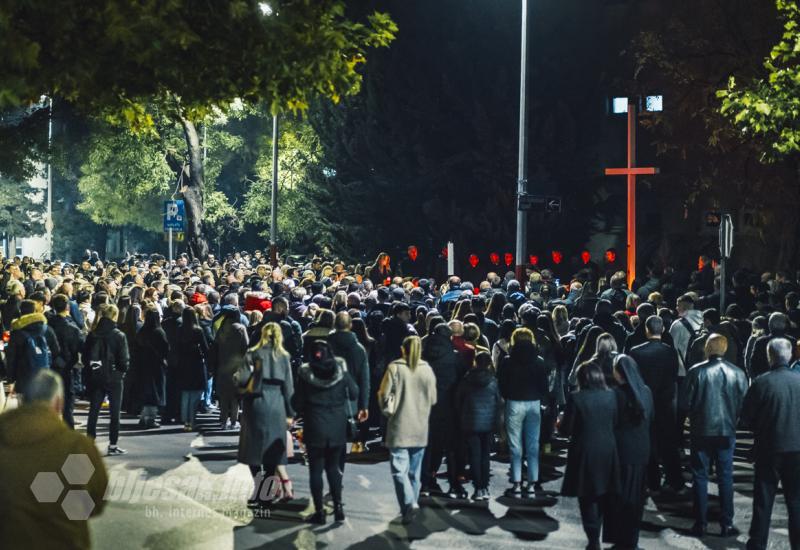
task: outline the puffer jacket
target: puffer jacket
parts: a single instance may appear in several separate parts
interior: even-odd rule
[[[708,360],[693,367],[688,372],[685,382],[685,391],[681,397],[678,407],[689,416],[691,437],[706,437],[735,436],[737,425],[745,394],[748,388],[747,378],[742,370],[718,356],[713,356]]]
[[[24,394],[28,384],[36,373],[35,369],[30,365],[25,349],[25,343],[28,335],[44,337],[47,344],[50,361],[61,353],[56,335],[47,324],[46,317],[41,313],[32,313],[18,317],[11,325],[11,332],[6,354],[7,372],[9,380],[16,383],[16,391]]]
[[[463,433],[478,432],[490,432],[494,430],[500,401],[500,396],[497,381],[492,370],[488,368],[474,368],[469,371],[459,385],[456,401],[460,420],[460,426]]]

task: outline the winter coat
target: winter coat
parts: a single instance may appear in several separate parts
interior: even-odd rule
[[[248,352],[248,363],[252,365],[256,360],[260,360],[262,381],[260,395],[253,397],[249,396],[243,399],[242,412],[242,423],[237,457],[239,462],[256,466],[267,463],[286,464],[286,419],[296,416],[291,404],[294,390],[289,354],[273,354],[272,348],[263,347]]]
[[[48,324],[56,336],[59,344],[59,349],[57,354],[52,357],[53,362],[52,367],[60,372],[64,373],[76,366],[79,360],[79,354],[81,350],[85,339],[79,327],[70,316],[65,317],[60,315],[51,315],[48,319]]]
[[[226,320],[221,326],[217,333],[212,351],[212,362],[217,368],[215,375],[216,385],[218,394],[227,399],[235,399],[238,395],[238,391],[235,385],[233,377],[234,373],[245,364],[245,356],[247,352],[248,340],[246,327],[240,323]]]
[[[632,395],[625,388],[617,386],[614,390],[617,397],[618,409],[618,423],[615,430],[615,436],[619,461],[621,465],[647,465],[651,458],[651,430],[654,417],[654,406],[650,390],[645,386],[643,396],[643,417],[637,421],[632,418],[627,409],[632,400]]]
[[[616,394],[612,390],[592,389],[573,392],[570,396],[565,415],[561,424],[561,432],[571,437],[561,494],[565,496],[592,497],[618,493],[620,488],[619,463],[615,434],[615,430],[618,424],[618,407]]]
[[[346,365],[343,359],[335,357],[335,361],[328,363],[304,363],[298,371],[298,378],[294,396],[291,402],[293,407],[304,419],[303,442],[307,447],[336,447],[345,445],[347,438],[346,430],[348,409],[347,402],[347,394],[355,394],[358,388],[346,369]]]
[[[531,342],[519,342],[510,349],[510,354],[502,359],[497,370],[497,377],[501,395],[507,400],[520,401],[535,401],[544,399],[548,394],[548,381],[546,367],[544,361],[539,354],[539,348]]]
[[[352,405],[352,411],[366,410],[369,404],[370,384],[370,372],[367,354],[363,346],[359,343],[355,334],[348,331],[335,331],[328,336],[328,341],[334,355],[344,359],[348,371],[358,387],[358,393],[351,395]]]
[[[435,376],[437,400],[430,413],[430,421],[431,437],[451,438],[455,435],[452,429],[455,409],[454,400],[458,382],[461,377],[461,363],[458,355],[448,337],[433,333],[426,338],[422,347],[422,357],[430,366]]]
[[[401,347],[402,343],[406,337],[415,333],[412,327],[398,317],[393,316],[383,320],[381,327],[381,356],[384,365],[388,365],[392,361],[401,357]]]
[[[388,395],[394,395],[396,410],[387,420],[386,445],[390,448],[425,447],[428,441],[429,426],[428,422],[431,409],[437,400],[436,378],[432,369],[425,361],[421,360],[413,371],[402,358],[388,364],[379,392],[379,402],[383,405]]]
[[[33,403],[0,415],[0,527],[5,547],[36,549],[52,548],[67,549],[89,549],[91,544],[88,520],[68,519],[58,502],[40,503],[31,489],[34,480],[43,472],[59,472],[69,457],[87,457],[93,469],[85,485],[77,484],[73,478],[68,489],[79,489],[88,493],[94,504],[90,516],[97,516],[103,511],[105,504],[104,496],[108,482],[107,470],[93,440],[69,428],[49,406]]]
[[[87,336],[81,356],[84,367],[84,373],[88,373],[87,377],[89,386],[95,383],[104,383],[110,381],[111,377],[120,376],[128,370],[130,358],[128,344],[125,334],[117,328],[115,323],[107,318],[102,318],[94,330]],[[102,357],[103,368],[102,376],[95,376],[99,373],[93,373],[91,363],[95,346],[101,346],[105,353]]]
[[[196,325],[189,334],[185,334],[185,329],[181,330],[178,346],[179,355],[177,377],[178,388],[183,391],[200,391],[206,389],[208,377],[207,365],[208,347],[203,331]]]
[[[686,377],[684,390],[681,394],[679,409],[688,413],[691,437],[720,437],[735,436],[739,415],[748,385],[746,376],[742,370],[720,357],[712,357],[706,361],[692,367]]]
[[[160,327],[152,330],[146,328],[138,332],[134,344],[135,369],[137,373],[135,394],[142,405],[151,406],[165,406],[165,388],[167,361],[170,349],[164,329]]]
[[[24,394],[28,384],[38,371],[29,362],[26,342],[28,337],[44,338],[47,349],[43,351],[49,355],[49,363],[52,367],[52,358],[58,355],[60,351],[57,338],[52,329],[47,325],[47,321],[44,315],[40,313],[30,313],[17,318],[11,325],[11,332],[6,354],[7,373],[10,381],[15,382],[15,390]]]
[[[501,399],[496,378],[491,368],[474,368],[467,373],[459,385],[456,401],[462,433],[479,433],[492,432],[495,427]]]

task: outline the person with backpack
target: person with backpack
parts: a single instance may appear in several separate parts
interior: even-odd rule
[[[12,322],[10,338],[6,352],[6,358],[9,381],[14,384],[14,391],[24,398],[29,383],[40,370],[51,368],[53,354],[57,355],[60,351],[56,335],[47,324],[47,320],[43,313],[38,310],[37,303],[31,300],[23,300],[20,305],[20,316]]]
[[[129,366],[129,351],[126,337],[117,327],[119,312],[117,306],[110,304],[100,304],[93,328],[86,340],[82,354],[82,359],[86,373],[87,391],[90,401],[87,429],[87,435],[95,440],[99,413],[103,400],[108,396],[110,418],[108,456],[122,455],[128,452],[118,446],[121,403],[123,388],[123,377]]]

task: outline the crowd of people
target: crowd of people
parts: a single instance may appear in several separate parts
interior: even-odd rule
[[[121,411],[138,416],[142,430],[179,422],[187,432],[198,430],[198,412],[217,412],[220,430],[240,430],[238,460],[251,468],[255,488],[249,505],[256,508],[294,497],[287,463],[298,439],[309,468],[314,524],[326,523],[323,476],[327,479],[335,521],[345,520],[343,482],[347,454],[386,448],[403,523],[413,522],[421,494],[482,501],[500,493],[490,488],[491,457],[509,455],[507,498],[524,499],[544,496],[539,457],[553,453],[556,437],[569,438],[561,495],[577,498],[589,549],[611,542],[617,548],[636,548],[647,495],[694,499],[694,536],[705,537],[708,524],[708,481],[714,475],[719,489],[721,536],[734,536],[733,459],[738,429],[754,433],[755,482],[748,549],[766,548],[773,502],[780,482],[787,502],[791,547],[800,547],[800,436],[800,374],[794,362],[800,329],[800,284],[788,274],[736,272],[722,312],[719,274],[707,257],[693,273],[652,268],[628,289],[625,273],[583,269],[562,286],[551,270],[529,267],[522,281],[513,274],[490,273],[473,283],[452,275],[445,281],[396,275],[386,253],[366,267],[314,258],[273,267],[259,251],[197,261],[181,255],[171,266],[162,256],[134,256],[118,263],[89,256],[78,265],[16,258],[3,261],[0,319],[6,332],[3,374],[24,405],[43,396],[60,408],[65,423],[73,428],[75,399],[89,401],[87,436],[95,439],[99,412],[106,406],[110,414],[108,456],[127,453],[118,443]],[[60,377],[63,396],[53,395],[52,372]],[[0,414],[0,439],[11,418]],[[438,485],[442,468],[448,488]]]

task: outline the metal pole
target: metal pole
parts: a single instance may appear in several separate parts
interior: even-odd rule
[[[720,279],[720,307],[719,314],[725,316],[726,298],[726,273],[727,269],[726,268],[727,260],[724,254],[721,258]]]
[[[173,262],[173,231],[171,227],[168,231],[168,240],[169,246],[168,244],[169,254],[169,268],[171,272],[171,270]]]
[[[522,0],[521,43],[520,88],[519,135],[518,164],[517,199],[516,250],[516,278],[524,285],[525,266],[524,259],[527,255],[527,212],[520,209],[520,200],[527,192],[527,183],[528,161],[527,155],[528,143],[527,81],[528,75],[527,65],[528,43],[528,0]]]
[[[272,164],[272,181],[271,204],[270,239],[270,256],[272,267],[278,266],[277,251],[277,220],[278,198],[278,146],[279,130],[278,115],[273,116],[273,133]]]
[[[47,253],[48,259],[52,260],[53,238],[53,231],[54,227],[52,215],[52,153],[53,115],[53,100],[50,96],[49,101],[48,141],[48,153],[47,176],[47,195],[46,199],[47,205],[47,211],[45,225],[47,240]]]
[[[635,102],[631,99],[628,104],[628,144],[627,205],[627,274],[628,288],[632,290],[636,275],[636,267],[637,263],[636,254],[636,187],[636,177],[631,171],[636,165],[636,128],[637,106]]]

